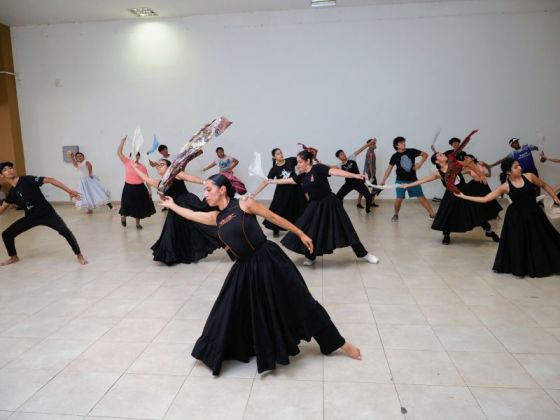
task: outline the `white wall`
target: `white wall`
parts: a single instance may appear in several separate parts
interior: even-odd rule
[[[297,152],[299,140],[319,148],[322,160],[335,162],[334,151],[340,147],[350,152],[371,136],[379,137],[378,177],[382,175],[392,151],[391,140],[399,134],[409,138],[408,145],[426,150],[437,128],[442,128],[439,145],[442,149],[451,136],[463,136],[475,127],[481,130],[468,150],[485,160],[497,160],[508,151],[507,141],[512,135],[535,144],[537,129],[547,135],[546,149],[550,155],[560,157],[560,2],[552,0],[536,1],[500,0],[385,6],[198,17],[151,21],[128,21],[11,28],[15,66],[21,77],[18,90],[27,172],[55,177],[76,186],[76,174],[70,165],[62,163],[61,145],[78,144],[93,163],[95,171],[120,199],[124,171],[114,153],[120,137],[140,125],[149,144],[154,133],[175,152],[202,124],[221,114],[235,122],[225,135],[207,147],[206,153],[187,169],[195,173],[213,157],[213,151],[219,144],[241,161],[237,174],[252,188],[259,182],[245,172],[254,151],[260,151],[268,171],[270,149],[280,146],[288,156]],[[560,183],[560,165],[541,165],[542,176],[551,183]],[[427,195],[441,195],[441,185],[426,186]],[[64,193],[47,189],[51,200],[65,199]],[[419,174],[428,175],[431,166],[427,164]],[[271,197],[272,188],[262,196]],[[336,189],[341,180],[331,182]]]

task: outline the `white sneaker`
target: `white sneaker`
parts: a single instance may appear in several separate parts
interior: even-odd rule
[[[304,266],[310,266],[314,265],[316,260],[310,260],[312,259],[305,258],[304,262],[303,263]]]
[[[379,258],[373,255],[368,253],[366,256],[360,258],[367,262],[373,264],[378,264],[379,262]]]

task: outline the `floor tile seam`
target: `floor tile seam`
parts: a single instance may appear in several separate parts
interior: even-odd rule
[[[377,332],[379,339],[385,362],[386,365],[389,372],[390,378],[390,382],[396,395],[398,403],[402,411],[403,402],[400,394],[395,383],[393,371],[389,362],[385,346],[383,342],[377,321],[374,314],[371,301],[366,289],[365,284],[363,284],[364,291],[366,295],[370,312],[374,321],[375,328]],[[402,412],[403,419],[406,419],[406,415]]]
[[[164,413],[160,418],[160,419],[164,419],[167,415],[172,407],[181,391],[185,385],[186,382],[189,377],[190,373],[190,371],[189,370],[189,374],[184,377],[183,381],[175,393],[171,401],[166,409]],[[168,375],[166,376],[170,376],[172,375]],[[192,372],[192,367],[191,370]]]

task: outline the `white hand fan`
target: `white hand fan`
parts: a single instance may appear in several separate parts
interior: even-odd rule
[[[254,157],[252,163],[249,165],[248,172],[250,176],[256,176],[262,179],[267,179],[267,178],[262,169],[261,161],[261,157],[260,153],[256,152],[254,152]]]

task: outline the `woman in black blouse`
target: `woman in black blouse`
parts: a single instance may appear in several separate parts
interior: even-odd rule
[[[293,223],[295,222],[302,212],[305,205],[305,198],[302,190],[299,185],[279,185],[275,190],[269,209],[273,212]],[[268,179],[285,179],[290,178],[296,174],[297,159],[293,157],[284,158],[283,152],[278,148],[272,149],[273,165],[267,176]],[[279,236],[279,231],[283,229],[265,219],[263,225],[273,231],[273,237]],[[256,189],[254,195],[259,194],[269,183],[265,179]]]
[[[357,257],[374,264],[379,262],[377,257],[368,253],[362,244],[351,222],[340,201],[332,191],[328,181],[328,176],[337,176],[358,179],[365,179],[364,175],[351,173],[346,171],[321,164],[313,164],[313,157],[308,151],[301,151],[297,156],[298,167],[300,174],[288,179],[269,180],[270,183],[279,184],[299,184],[308,196],[309,202],[301,216],[297,219],[296,226],[305,232],[311,237],[315,246],[313,253],[304,247],[295,235],[289,233],[282,239],[282,244],[294,252],[305,255],[304,265],[310,266],[314,264],[316,256],[332,253],[336,249],[351,246]]]
[[[277,364],[289,364],[289,357],[299,353],[298,342],[313,338],[318,342],[321,352],[325,355],[340,349],[353,359],[361,359],[360,350],[341,335],[322,305],[313,298],[295,265],[276,243],[267,240],[255,217],[260,216],[296,235],[304,247],[313,250],[313,243],[307,235],[284,218],[280,217],[252,199],[240,200],[233,199],[235,192],[231,184],[225,176],[218,174],[210,177],[204,184],[204,196],[209,205],[217,207],[219,211],[197,212],[176,205],[169,196],[160,201],[161,205],[194,222],[217,226],[218,234],[223,243],[236,258],[205,324],[202,334],[193,348],[192,355],[207,365],[215,376],[220,374],[223,360],[235,360],[246,362],[256,355],[258,373],[274,369]]]

